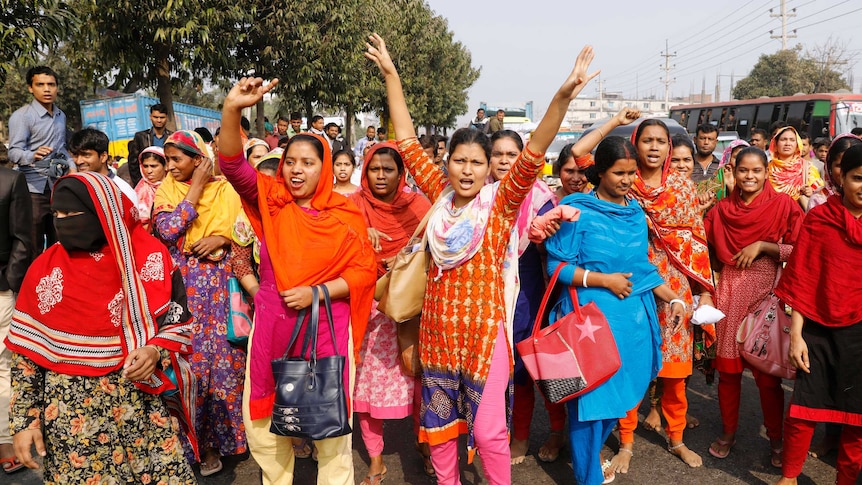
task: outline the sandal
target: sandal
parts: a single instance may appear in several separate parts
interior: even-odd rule
[[[23,463],[18,460],[16,456],[0,459],[0,466],[6,474],[11,474],[19,471],[24,468]]]
[[[538,458],[543,462],[550,463],[556,461],[559,457],[561,450],[566,446],[566,434],[562,431],[552,431],[549,436],[548,440],[546,442],[539,450],[537,454]],[[559,446],[554,447],[550,445],[553,439]]]
[[[312,448],[310,439],[304,439],[298,444],[293,442],[293,450],[295,458],[302,459],[306,459],[312,456]]]
[[[223,470],[223,465],[220,459],[218,459],[215,464],[209,464],[205,461],[200,463],[200,472],[201,476],[206,477],[210,476],[219,472]]]
[[[421,443],[417,440],[415,444],[415,449],[420,455],[422,459],[424,472],[427,476],[432,477],[436,477],[436,472],[434,469],[430,454],[430,450],[427,444]]]
[[[732,448],[736,444],[736,440],[730,441],[726,441],[720,438],[718,438],[710,445],[709,449],[709,453],[716,458],[723,459],[727,458]],[[722,452],[716,450],[715,447],[716,445],[723,448],[726,447],[726,451]]]
[[[378,485],[382,483],[384,479],[387,472],[387,470],[385,467],[381,473],[371,475],[371,474],[367,475],[359,485]]]
[[[612,483],[615,479],[615,472],[611,472],[610,475],[607,475],[607,470],[610,468],[611,464],[610,460],[603,461],[601,466],[604,478],[603,485]]]
[[[782,456],[783,448],[779,448],[777,449],[771,449],[771,453],[770,460],[771,465],[776,468],[782,468]]]

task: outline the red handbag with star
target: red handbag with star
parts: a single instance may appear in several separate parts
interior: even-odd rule
[[[573,305],[574,311],[556,320],[552,325],[542,328],[547,304],[557,282],[564,263],[558,266],[546,290],[530,337],[515,344],[527,370],[544,396],[553,403],[561,403],[590,391],[606,381],[618,371],[621,365],[618,349],[606,318],[594,301],[580,307],[576,290],[569,285],[568,289]]]

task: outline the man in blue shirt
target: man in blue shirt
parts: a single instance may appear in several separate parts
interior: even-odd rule
[[[63,111],[54,104],[58,88],[58,76],[49,66],[37,66],[27,71],[26,78],[29,92],[34,96],[33,101],[15,111],[9,119],[9,159],[25,177],[31,197],[33,222],[32,234],[34,251],[38,256],[46,246],[55,243],[56,239],[50,207],[50,194],[52,187],[52,182],[45,171],[33,165],[38,162],[52,158],[59,154],[66,158],[66,164],[74,171],[66,147],[66,117]]]

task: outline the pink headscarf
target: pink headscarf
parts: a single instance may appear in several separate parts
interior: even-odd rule
[[[144,225],[149,223],[154,202],[154,198],[156,191],[163,181],[151,182],[144,175],[134,189],[138,198],[138,211],[140,219]],[[162,147],[151,146],[142,151],[138,157],[139,166],[142,166],[142,161],[147,154],[154,154],[161,158],[163,166],[166,163],[164,151]]]

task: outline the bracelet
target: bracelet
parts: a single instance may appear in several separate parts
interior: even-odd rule
[[[600,127],[597,127],[596,130],[599,134],[601,138],[604,138],[604,136],[603,132],[602,132]]]
[[[673,299],[669,301],[669,306],[671,306],[675,303],[678,303],[682,305],[684,310],[686,310],[687,306],[685,302],[683,300],[679,299]]]
[[[584,270],[582,281],[582,287],[584,288],[588,288],[587,279],[588,276],[590,272],[590,270]]]

